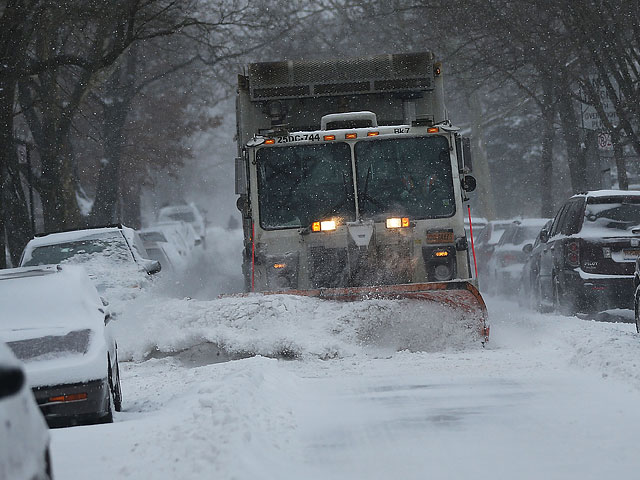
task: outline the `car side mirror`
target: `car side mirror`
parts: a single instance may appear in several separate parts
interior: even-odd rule
[[[469,192],[471,192],[475,190],[477,186],[477,183],[476,178],[470,175],[466,175],[462,178],[461,183],[461,185],[464,191]]]
[[[15,367],[0,367],[0,398],[3,398],[14,395],[20,391],[24,384],[25,378],[23,371],[19,368]]]
[[[549,233],[546,231],[548,230],[542,230],[540,233],[540,241],[543,243],[547,243],[549,238]]]
[[[147,260],[144,265],[145,270],[149,276],[157,273],[161,271],[161,265],[159,261],[155,260]]]
[[[529,254],[531,253],[533,249],[533,246],[530,242],[522,247],[522,251],[527,254]]]

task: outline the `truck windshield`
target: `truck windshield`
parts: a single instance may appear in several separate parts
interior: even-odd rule
[[[413,219],[419,219],[449,217],[455,213],[455,203],[448,142],[446,138],[438,136],[395,139],[362,141],[356,144],[355,151],[357,174],[359,210],[362,217],[377,220],[389,215],[407,216]]]
[[[309,227],[313,221],[319,221],[332,217],[338,217],[345,221],[355,221],[355,203],[353,197],[353,188],[350,146],[345,143],[333,143],[261,148],[257,153],[260,220],[262,229],[271,229]]]

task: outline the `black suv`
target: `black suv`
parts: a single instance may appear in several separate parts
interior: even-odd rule
[[[567,200],[556,215],[548,233],[544,232],[541,241],[545,244],[541,252],[539,270],[540,302],[566,314],[600,311],[612,308],[633,309],[635,260],[640,256],[640,191],[603,190],[576,195]]]

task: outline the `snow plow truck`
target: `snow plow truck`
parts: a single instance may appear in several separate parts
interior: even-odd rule
[[[466,326],[484,341],[488,340],[487,310],[472,272],[472,247],[467,240],[464,223],[466,194],[474,189],[469,142],[449,120],[444,104],[442,67],[429,52],[352,58],[252,63],[238,78],[236,106],[238,154],[235,165],[237,205],[242,215],[244,235],[243,271],[246,292],[281,293],[350,301],[375,298],[412,299],[436,302],[463,314]]]

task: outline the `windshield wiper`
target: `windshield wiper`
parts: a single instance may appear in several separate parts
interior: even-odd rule
[[[368,168],[367,173],[365,179],[365,183],[364,188],[361,194],[359,194],[360,211],[361,213],[366,210],[364,207],[366,201],[369,201],[374,205],[381,208],[384,206],[379,200],[377,200],[368,194],[368,189],[369,181],[371,174],[371,164]]]

